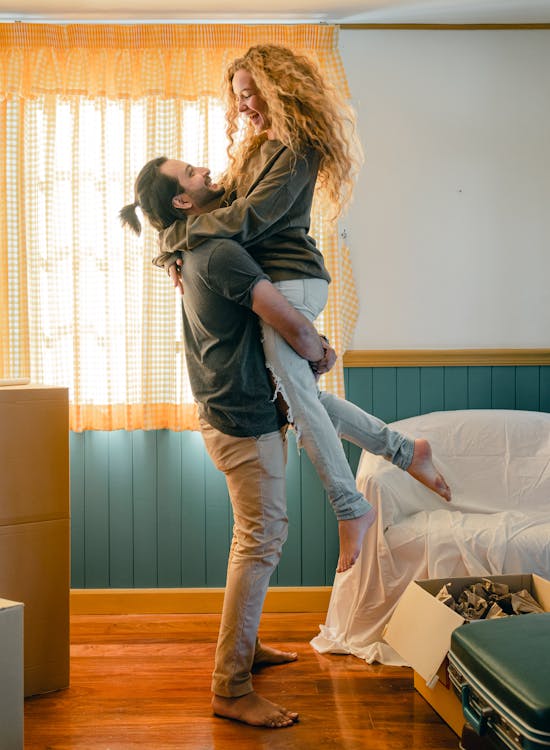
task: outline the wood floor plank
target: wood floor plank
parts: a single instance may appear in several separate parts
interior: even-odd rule
[[[299,653],[297,663],[262,669],[254,676],[255,687],[260,693],[300,713],[300,723],[283,730],[258,729],[212,716],[210,705],[210,681],[219,619],[217,615],[72,616],[71,625],[71,688],[25,700],[25,750],[173,750],[335,750],[456,750],[459,740],[413,688],[411,669],[368,664],[352,656],[320,655],[308,645],[324,615],[312,614],[264,614],[260,633],[264,642]]]

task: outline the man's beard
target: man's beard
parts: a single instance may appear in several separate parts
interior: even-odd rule
[[[199,207],[203,207],[217,200],[223,196],[225,192],[224,188],[220,186],[214,189],[206,186],[198,190],[197,190],[195,194],[190,194],[194,204]]]

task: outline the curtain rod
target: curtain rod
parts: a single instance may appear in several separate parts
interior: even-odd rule
[[[2,19],[0,14],[0,23],[60,24],[105,25],[109,24],[116,25],[232,25],[254,26],[285,25],[293,26],[302,25],[312,26],[317,25],[335,26],[342,30],[443,30],[463,30],[467,31],[480,30],[550,30],[550,23],[387,23],[383,22],[375,23],[341,23],[334,21],[286,20],[267,20],[263,21],[251,20],[181,19],[94,19],[90,18],[60,19],[48,17],[8,18]]]

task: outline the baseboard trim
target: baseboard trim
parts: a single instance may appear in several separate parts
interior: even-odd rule
[[[173,588],[168,589],[72,589],[70,593],[70,610],[72,615],[127,614],[216,614],[221,613],[224,593],[224,588]],[[332,587],[273,587],[268,590],[263,611],[272,613],[327,612]]]
[[[343,367],[420,367],[443,366],[529,366],[550,365],[550,349],[544,348],[535,349],[480,349],[436,350],[350,350],[345,353],[343,359]]]

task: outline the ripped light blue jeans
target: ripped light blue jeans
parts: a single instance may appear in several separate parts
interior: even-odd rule
[[[357,489],[355,479],[345,455],[340,438],[344,438],[370,452],[382,456],[405,471],[411,464],[414,450],[414,441],[391,429],[382,421],[349,402],[332,394],[319,391],[315,378],[308,362],[297,354],[274,329],[262,322],[263,345],[267,366],[274,376],[277,388],[289,407],[289,421],[293,423],[299,446],[303,447],[319,475],[338,520],[346,520],[362,516],[372,507]],[[275,286],[295,308],[312,322],[325,307],[328,294],[328,283],[322,279],[304,278],[277,282]]]

